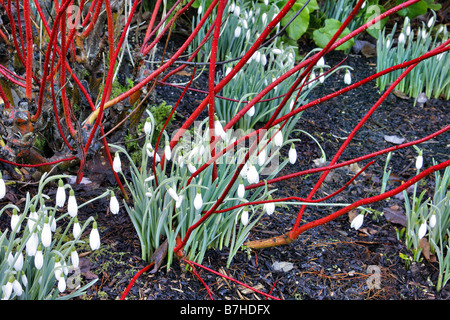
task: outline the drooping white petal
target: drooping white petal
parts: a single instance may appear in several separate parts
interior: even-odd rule
[[[417,170],[420,170],[422,168],[423,164],[423,156],[421,155],[419,155],[416,159],[415,165]]]
[[[427,231],[427,223],[424,221],[420,226],[418,232],[418,238],[421,239],[424,237]]]
[[[36,269],[40,270],[43,266],[43,253],[41,249],[39,247],[34,256],[34,262]]]
[[[243,198],[245,197],[245,187],[243,183],[241,182],[238,187],[237,192],[238,197]]]
[[[347,69],[344,77],[344,83],[348,85],[352,84],[351,83],[351,75],[349,71]]]
[[[33,232],[30,236],[26,243],[26,254],[29,256],[34,256],[36,255],[39,243],[39,239],[37,234],[35,233],[37,232]]]
[[[75,197],[73,189],[71,189],[69,194],[68,203],[68,212],[71,217],[75,217],[76,216],[78,212],[78,208],[77,201]]]
[[[144,133],[147,135],[151,133],[152,127],[152,126],[150,118],[147,118],[146,122],[145,120],[144,129]]]
[[[250,184],[257,183],[259,182],[259,175],[257,170],[255,166],[251,164],[250,164],[247,175],[247,179]]]
[[[20,220],[20,216],[17,214],[17,210],[15,208],[13,211],[13,215],[11,217],[11,230],[13,231],[17,228],[16,232],[18,233],[20,231],[21,227],[20,223],[19,225]]]
[[[81,233],[81,227],[79,223],[77,218],[75,218],[73,226],[73,232],[72,230],[74,238],[77,239],[78,237]]]
[[[57,189],[56,196],[56,206],[59,207],[63,207],[65,203],[66,199],[66,195],[62,180],[59,180],[59,185]]]
[[[202,196],[200,192],[197,192],[197,193],[194,199],[194,206],[196,210],[200,210],[202,208],[203,204]]]
[[[244,208],[244,209],[241,215],[241,221],[244,226],[248,224],[249,215],[248,214],[247,208]]]
[[[434,228],[436,224],[437,220],[436,215],[437,214],[433,213],[430,218],[429,220],[429,224],[431,228]]]
[[[277,131],[277,132],[274,137],[274,142],[277,147],[281,147],[283,143],[283,135],[281,130]]]
[[[100,245],[100,236],[97,228],[97,224],[94,220],[93,226],[90,233],[89,238],[89,243],[92,250],[96,250],[99,249]]]
[[[110,204],[110,210],[112,214],[117,214],[119,212],[120,206],[118,201],[113,192],[114,191],[111,191]]]
[[[122,170],[121,165],[121,160],[118,152],[116,152],[115,155],[113,162],[113,170],[118,173],[119,172]]]
[[[168,159],[166,160],[171,160],[172,154],[171,149],[169,144],[168,143],[165,147],[165,157]]]
[[[275,203],[273,202],[268,202],[264,204],[264,208],[266,212],[268,215],[272,215],[275,209]],[[273,199],[270,196],[269,195],[269,200]]]
[[[22,252],[17,252],[15,255],[16,260],[13,267],[14,267],[15,270],[18,271],[22,270],[24,262],[24,258]]]
[[[63,293],[66,289],[66,281],[64,277],[65,276],[61,276],[58,280],[58,289],[60,293]]]
[[[16,295],[17,296],[21,296],[23,292],[22,286],[21,285],[17,279],[15,279],[12,285],[13,286],[13,290]]]
[[[76,247],[73,247],[71,253],[71,260],[73,267],[77,268],[79,265],[79,256],[75,248]]]
[[[172,198],[176,201],[178,201],[178,197],[179,198],[176,192],[173,188],[169,187],[167,190],[167,191]]]
[[[258,155],[258,164],[259,166],[263,166],[266,160],[266,149],[264,148],[261,150],[260,151]]]
[[[364,214],[359,214],[355,217],[354,217],[351,223],[351,227],[357,230],[362,226],[364,219]]]
[[[46,221],[43,226],[43,228],[41,234],[41,240],[44,247],[49,247],[51,244],[52,240],[52,236],[51,227],[48,221],[48,217],[45,217]]]
[[[297,153],[295,148],[293,144],[292,144],[288,154],[289,156],[289,160],[291,164],[294,164],[297,160]]]
[[[0,199],[4,198],[6,194],[6,185],[1,175],[1,172],[0,175]]]

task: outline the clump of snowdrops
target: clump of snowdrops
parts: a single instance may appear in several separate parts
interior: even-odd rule
[[[24,208],[20,209],[17,205],[10,203],[4,206],[0,211],[0,215],[5,214],[10,215],[9,226],[0,231],[0,276],[1,298],[5,300],[40,300],[69,299],[83,294],[98,280],[95,279],[86,284],[82,285],[78,251],[85,242],[83,234],[87,228],[91,227],[88,240],[91,251],[100,248],[100,236],[95,218],[91,216],[83,223],[77,219],[79,210],[89,203],[110,195],[111,191],[104,192],[102,195],[78,205],[74,191],[69,184],[62,182],[69,177],[62,175],[49,176],[46,172],[40,179],[37,192],[33,197],[27,192]],[[58,182],[55,205],[50,205],[50,197],[44,193],[44,187],[52,182]],[[111,197],[111,211],[117,212],[118,203],[116,198]],[[4,180],[0,179],[0,193],[3,198],[6,190]]]

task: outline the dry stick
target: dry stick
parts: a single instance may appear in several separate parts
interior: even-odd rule
[[[315,220],[299,227],[295,232],[296,237],[307,230],[329,222],[358,207],[380,201],[393,196],[401,192],[419,181],[428,175],[436,171],[450,166],[450,159],[444,162],[433,166],[423,171],[400,186],[394,189],[379,195],[359,200],[346,207],[339,210],[323,218]],[[297,239],[292,237],[291,232],[269,239],[249,241],[245,245],[252,249],[259,249],[289,244]]]

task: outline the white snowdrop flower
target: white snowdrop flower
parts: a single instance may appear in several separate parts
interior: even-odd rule
[[[50,226],[48,217],[45,217],[45,220],[41,234],[41,240],[44,247],[48,247],[51,245],[52,239],[51,227]]]
[[[323,57],[323,55],[318,61],[316,65],[319,67],[321,67],[325,66],[325,61]]]
[[[420,170],[422,168],[423,164],[423,158],[422,154],[419,154],[416,159],[415,165],[417,170]]]
[[[79,264],[79,256],[77,252],[75,247],[73,247],[71,251],[71,262],[73,266],[73,267],[78,268]]]
[[[216,136],[220,136],[223,140],[226,138],[226,133],[223,128],[221,122],[217,119],[219,118],[215,117],[214,127],[214,131]]]
[[[289,156],[289,160],[291,164],[294,164],[297,160],[297,154],[296,150],[293,143],[292,145],[291,143],[291,147],[288,154]]]
[[[152,175],[148,177],[144,180],[146,182],[153,181],[155,177],[153,176],[155,175]]]
[[[75,218],[74,221],[73,228],[72,232],[75,239],[79,238],[78,237],[81,233],[81,227],[77,218]]]
[[[403,32],[401,33],[400,34],[398,38],[398,43],[400,44],[404,44],[405,42],[405,36]]]
[[[236,5],[233,11],[234,15],[238,17],[239,17],[240,13],[240,7]]]
[[[66,195],[65,190],[63,185],[63,181],[60,179],[56,194],[56,206],[59,207],[63,207],[65,203],[66,199]]]
[[[323,75],[323,71],[322,69],[319,75],[319,81],[320,83],[324,83],[325,79],[325,76]]]
[[[178,199],[175,204],[176,206],[176,208],[180,208],[183,200],[184,199],[184,195],[179,195]]]
[[[150,198],[154,195],[153,194],[151,188],[148,188],[148,189],[145,195]]]
[[[147,143],[146,148],[147,156],[150,158],[152,158],[154,154],[154,150],[151,144],[152,143]]]
[[[434,19],[435,19],[433,15],[429,20],[427,24],[428,28],[431,28],[432,27],[434,23]]]
[[[429,221],[429,226],[432,228],[434,228],[436,224],[437,220],[436,215],[437,214],[433,213],[430,218]]]
[[[40,270],[43,266],[43,253],[41,247],[42,246],[39,246],[37,252],[36,250],[36,254],[34,256],[34,262],[36,269]]]
[[[13,291],[13,286],[14,278],[12,275],[6,284],[2,286],[2,300],[9,300],[10,297]]]
[[[30,232],[32,232],[35,224],[38,219],[39,218],[34,206],[35,205],[31,205],[30,208],[30,212],[27,223],[27,226]]]
[[[428,35],[428,34],[425,28],[424,28],[421,33],[423,39],[426,40],[426,39]]]
[[[234,32],[234,37],[237,38],[240,36],[241,32],[241,27],[239,26],[237,26]]]
[[[409,24],[406,28],[405,32],[406,36],[409,36],[411,33],[411,28]]]
[[[271,50],[272,53],[276,55],[279,55],[283,53],[282,50],[278,49],[279,48],[275,48]]]
[[[362,226],[364,219],[364,214],[359,214],[355,217],[354,217],[351,223],[351,228],[355,228],[353,229],[357,230]]]
[[[97,228],[97,224],[94,220],[93,224],[89,237],[89,243],[92,250],[97,250],[100,246],[100,237],[99,232]]]
[[[245,187],[242,181],[242,178],[238,187],[237,192],[238,197],[243,198],[245,197]]]
[[[0,171],[0,199],[4,198],[6,194],[6,185],[3,179],[2,174]]]
[[[269,4],[269,0],[264,0],[264,4],[267,5]]]
[[[311,72],[310,77],[308,84],[308,88],[312,88],[313,84],[314,84],[315,74],[314,72]]]
[[[18,233],[19,232],[21,228],[20,221],[20,217],[17,212],[17,209],[14,208],[13,211],[13,215],[12,213],[10,224],[11,222],[11,230],[13,231],[17,228],[16,232]]]
[[[63,276],[58,279],[58,289],[60,293],[63,293],[66,289],[66,281],[64,277],[65,276]]]
[[[253,106],[245,113],[250,117],[252,117],[255,113],[255,107]]]
[[[196,172],[197,169],[196,168],[190,161],[187,165],[188,167],[189,172],[192,174],[195,172]]]
[[[150,118],[147,118],[145,122],[144,127],[143,129],[145,134],[147,135],[151,133],[152,127],[151,121]]]
[[[248,216],[248,211],[246,207],[244,207],[244,209],[241,215],[241,221],[244,226],[246,226],[248,224],[249,214]]]
[[[404,21],[404,25],[407,25],[405,26],[410,25],[410,20],[408,16],[406,16]]]
[[[22,271],[21,272],[21,281],[24,287],[27,287],[28,281],[26,274]]]
[[[113,162],[113,170],[118,173],[119,172],[122,170],[121,165],[121,161],[120,157],[119,152],[116,152],[115,155]]]
[[[269,216],[272,215],[275,209],[275,203],[273,202],[268,202],[264,204],[264,208],[266,212]],[[269,196],[268,200],[272,200],[272,198],[273,197]]]
[[[248,174],[248,166],[246,162],[241,169],[240,173],[241,177],[246,178]]]
[[[349,71],[347,69],[344,77],[344,83],[348,85],[352,84],[351,83],[351,75]]]
[[[12,252],[9,252],[7,259],[8,264],[11,268],[12,267],[14,259],[14,254],[13,256]]]
[[[16,295],[17,296],[21,296],[23,292],[22,286],[21,285],[17,279],[16,278],[13,282],[12,287],[13,285],[13,290]]]
[[[229,6],[229,12],[234,12],[235,8],[235,3],[234,2],[230,4],[232,5]]]
[[[16,260],[13,267],[16,271],[18,271],[22,270],[24,262],[24,258],[22,252],[18,252],[15,254],[15,258]]]
[[[201,15],[203,12],[203,8],[201,4],[198,8],[198,15]]]
[[[366,5],[366,1],[365,0],[361,6],[361,9],[364,9]]]
[[[418,232],[418,238],[421,239],[424,237],[427,231],[427,224],[425,220],[420,226]]]
[[[248,17],[246,17],[246,19],[242,19],[241,21],[242,25],[244,28],[244,29],[248,29],[248,25],[247,21]]]
[[[251,184],[260,182],[259,181],[259,176],[258,172],[253,164],[250,164],[247,175],[247,181]]]
[[[39,245],[39,238],[35,231],[30,236],[26,243],[26,246],[25,251],[28,256],[35,256]]]
[[[57,256],[54,266],[54,275],[57,280],[59,280],[62,276],[63,272],[62,269],[62,265],[58,257]]]
[[[196,210],[200,210],[202,208],[203,204],[202,196],[200,191],[198,191],[194,199],[194,206]]]
[[[291,112],[294,108],[295,101],[293,100],[291,100],[290,103],[289,108]]]
[[[55,232],[57,224],[56,226],[56,218],[55,216],[51,216],[50,219],[50,224],[52,233],[53,232]]]
[[[229,76],[228,75],[232,70],[232,68],[231,67],[227,67],[225,72],[225,76]]]
[[[176,192],[173,188],[169,187],[167,190],[168,194],[176,201],[178,200],[178,196]]]
[[[157,163],[160,162],[161,159],[159,154],[157,153],[155,153],[154,158],[155,158],[155,162]]]
[[[281,147],[283,143],[283,135],[281,130],[278,130],[275,135],[274,138],[274,142],[277,147]]]
[[[166,160],[171,160],[172,154],[171,149],[169,144],[166,144],[165,148],[164,152],[165,150],[165,157],[168,159]]]
[[[117,214],[119,211],[120,206],[118,201],[113,191],[111,191],[110,202],[110,210],[112,214]]]
[[[267,63],[267,59],[266,55],[261,53],[260,58],[261,63],[264,67]]]
[[[261,53],[258,51],[256,51],[254,55],[254,60],[258,63],[260,63],[261,59]]]
[[[262,15],[262,22],[264,26],[267,24],[267,14],[265,11]]]
[[[260,151],[258,155],[258,164],[259,166],[263,166],[266,160],[266,149],[264,148],[261,150]]]
[[[250,37],[251,33],[250,34],[250,29],[248,29],[246,33],[246,40],[249,41],[250,41]],[[252,18],[253,20],[255,19],[253,18]]]
[[[389,48],[391,43],[390,39],[387,39],[386,43],[386,47]]]
[[[67,205],[68,212],[71,217],[75,217],[76,216],[78,212],[78,208],[77,201],[74,194],[74,190],[72,189],[70,189],[68,201],[68,207]]]

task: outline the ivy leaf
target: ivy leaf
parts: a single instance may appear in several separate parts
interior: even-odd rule
[[[313,39],[317,46],[323,48],[326,46],[333,36],[338,30],[342,24],[341,22],[335,19],[325,19],[325,26],[321,28],[314,31],[313,34]],[[336,50],[346,50],[351,48],[354,44],[354,39],[351,39],[336,48]],[[346,27],[341,34],[339,38],[340,39],[350,33],[350,30]]]
[[[292,39],[297,40],[305,33],[308,28],[309,24],[310,14],[308,8],[309,7],[305,7],[301,13],[290,23],[286,29],[288,36]],[[296,3],[289,12],[285,15],[281,21],[281,25],[283,26],[287,25],[294,16],[302,7],[302,4]]]
[[[400,16],[407,16],[411,19],[417,16],[422,15],[426,13],[428,9],[428,5],[426,1],[422,0],[408,7],[397,12]],[[403,0],[397,0],[397,5],[398,5],[404,2]]]

